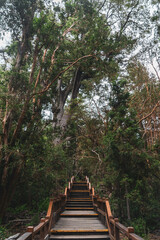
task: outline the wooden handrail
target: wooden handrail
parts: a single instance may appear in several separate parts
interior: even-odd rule
[[[73,184],[74,178],[76,177],[72,176],[71,179],[71,184]]]
[[[67,196],[67,190],[68,190],[66,186],[64,195]]]
[[[48,218],[52,215],[51,214],[53,207],[53,203],[54,199],[50,199],[49,206],[47,212],[46,218]]]
[[[92,188],[92,194],[93,198],[95,194],[95,191],[93,187]]]
[[[106,208],[109,219],[111,216],[112,218],[112,214],[109,202],[108,198],[105,202],[106,204]]]
[[[86,177],[87,185],[89,183],[89,179],[86,175]]]
[[[51,198],[49,204],[47,212],[46,217],[41,219],[39,224],[35,227],[31,226],[28,227],[26,232],[21,236],[16,240],[30,240],[34,239],[35,236],[39,237],[39,239],[44,239],[47,234],[50,230],[53,225],[55,224],[59,217],[60,213],[63,209],[67,199],[70,189],[69,190],[66,186],[65,191],[65,193],[64,194],[60,194],[56,199]],[[71,179],[72,180],[69,183],[70,188],[71,186],[72,185],[74,180],[74,175]]]
[[[126,237],[130,240],[144,240],[144,239],[134,233],[134,228],[132,227],[125,227],[123,224],[119,223],[119,222],[118,218],[114,218],[111,211],[109,200],[107,199],[102,198],[102,199],[97,195],[95,195],[95,192],[93,187],[92,186],[91,193],[92,199],[93,201],[93,205],[96,211],[99,213],[100,217],[100,218],[103,222],[103,223],[107,225],[110,237],[113,240],[120,240],[120,233]],[[89,179],[86,175],[86,180],[88,184],[89,187],[91,187],[91,185],[89,181]]]

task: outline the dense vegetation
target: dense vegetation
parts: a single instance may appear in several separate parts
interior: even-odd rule
[[[74,174],[77,178],[89,176],[99,194],[110,198],[114,215],[120,217],[122,222],[134,225],[143,237],[147,232],[159,227],[160,202],[160,155],[160,121],[159,68],[158,63],[159,55],[159,18],[158,7],[159,1],[100,0],[63,0],[61,4],[45,0],[5,0],[0,3],[1,37],[5,39],[6,35],[10,34],[10,43],[0,51],[1,57],[0,78],[0,218],[5,221],[6,212],[26,208],[37,211],[42,211],[48,201],[48,197],[55,196],[63,190],[70,177]]]

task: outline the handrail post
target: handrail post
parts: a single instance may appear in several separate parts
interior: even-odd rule
[[[95,194],[94,188],[92,186],[92,196],[96,195]]]
[[[87,185],[89,183],[89,179],[86,175],[86,177]]]
[[[46,218],[47,220],[48,218],[49,222],[48,231],[51,229],[53,220],[53,213],[54,203],[54,199],[52,198],[51,197],[50,201],[47,213]]]
[[[131,240],[133,239],[130,237],[130,233],[134,233],[134,228],[133,227],[129,227],[127,228],[128,234],[128,239]]]
[[[113,216],[110,216],[109,219],[109,226],[108,226],[111,236],[115,237],[114,236],[114,226],[111,221],[113,220],[114,222],[113,218],[114,220]]]
[[[32,234],[31,239],[33,239],[34,235],[33,237],[34,227],[32,226],[28,226],[27,228],[27,232],[33,233]]]
[[[119,221],[118,218],[115,218],[114,221],[114,236],[115,240],[120,240],[120,234],[119,230],[116,225],[116,223],[120,222]]]
[[[40,229],[40,239],[44,239],[46,232],[46,230],[45,225],[43,229]],[[41,218],[40,223],[44,223],[46,219],[45,218]]]

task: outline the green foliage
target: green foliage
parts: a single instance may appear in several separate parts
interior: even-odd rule
[[[34,226],[38,225],[40,220],[40,216],[39,213],[34,213],[34,214],[31,221],[28,225],[29,226]]]
[[[25,203],[26,204],[16,206],[15,208],[8,208],[8,212],[14,215],[16,215],[20,214],[20,213],[25,211],[27,208],[27,204]]]
[[[136,219],[135,219],[131,221],[131,225],[134,227],[135,233],[143,238],[146,238],[147,236],[146,230],[147,228],[146,221],[142,218],[138,218]]]
[[[0,225],[0,240],[3,240],[7,238],[8,236],[9,238],[9,234],[10,234],[6,228],[4,226]]]
[[[146,160],[148,156],[143,147],[143,142],[141,137],[141,133],[136,121],[136,116],[134,111],[129,109],[128,101],[129,99],[129,95],[125,89],[126,81],[117,80],[112,83],[112,88],[110,100],[110,105],[111,109],[108,114],[109,118],[109,123],[107,133],[104,139],[106,157],[105,159],[107,171],[106,182],[107,186],[112,185],[114,190],[112,193],[112,198],[119,201],[115,204],[115,211],[119,211],[118,215],[125,215],[126,219],[126,199],[129,199],[131,206],[130,212],[131,216],[136,217],[140,216],[140,214],[144,216],[147,209],[147,204],[145,207],[146,198],[149,190],[147,184],[147,179],[149,175],[150,170]]]

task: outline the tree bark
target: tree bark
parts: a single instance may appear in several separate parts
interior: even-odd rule
[[[125,182],[125,186],[126,198],[127,214],[127,217],[129,221],[131,220],[130,211],[130,207],[128,195],[128,191],[127,182]]]
[[[71,92],[71,99],[73,100],[77,98],[79,91],[82,79],[82,72],[80,68],[81,67],[78,67],[75,72],[75,74],[71,82],[66,88],[66,89],[62,91],[61,88],[62,83],[60,79],[58,82],[57,87],[57,98],[56,105],[53,104],[52,110],[53,114],[53,129],[59,128],[63,134],[67,126],[67,123],[71,116],[71,113],[67,112],[64,111],[64,107],[67,99]],[[56,142],[59,142],[60,138],[59,141],[57,138]],[[72,105],[71,107],[73,107]]]

